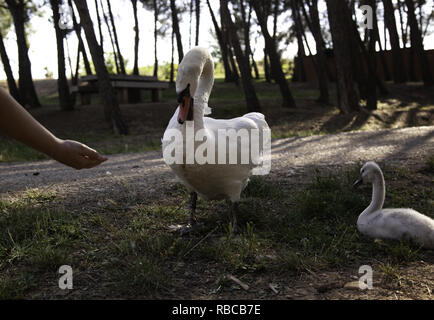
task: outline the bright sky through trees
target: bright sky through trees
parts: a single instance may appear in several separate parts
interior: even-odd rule
[[[32,74],[35,79],[45,78],[46,70],[53,73],[53,77],[57,79],[57,51],[55,34],[51,19],[52,11],[47,5],[40,9],[42,15],[32,17],[29,26],[29,55],[32,65]],[[132,70],[134,50],[134,23],[132,6],[130,0],[113,0],[112,5],[122,53],[127,62],[127,69]],[[152,65],[154,60],[153,53],[153,12],[145,10],[141,5],[138,5],[138,15],[140,32],[139,53],[139,67]],[[211,33],[213,27],[207,6],[202,2],[200,25],[200,38],[199,45],[209,48],[217,43]],[[6,46],[13,70],[14,76],[18,77],[18,58],[15,33],[12,27],[5,39]],[[171,48],[170,27],[165,39],[159,38],[158,46],[159,64],[170,61]],[[262,59],[263,54],[262,49],[264,45],[262,37],[255,32],[259,29],[257,25],[253,25],[252,48],[255,52],[255,58]],[[189,12],[182,14],[181,29],[184,50],[188,50],[189,38]],[[77,47],[77,40],[75,34],[71,33],[68,37],[68,45],[73,67],[75,62]],[[288,19],[288,12],[279,16],[278,31],[282,32],[291,25]],[[295,39],[283,52],[283,57],[295,57],[297,50]],[[109,35],[105,25],[103,25],[104,46],[105,52],[112,52]],[[434,49],[434,33],[424,39],[425,49]],[[95,27],[97,29],[94,1],[87,1]],[[210,0],[216,15],[219,7],[219,0]],[[306,34],[311,45],[311,49],[315,54],[315,46],[311,33]],[[6,79],[2,65],[0,63],[0,79]],[[325,4],[319,0],[319,11],[325,11]],[[434,1],[430,0],[425,7],[426,11],[430,8]],[[379,23],[380,31],[383,27],[383,22],[380,18]],[[67,62],[67,75],[70,76],[68,60]],[[193,16],[193,24],[192,37],[194,37],[194,13]],[[382,43],[383,41],[383,32],[379,31]],[[270,18],[269,23],[272,29],[272,19]],[[175,61],[177,64],[177,55],[175,50]],[[283,48],[283,43],[279,46]]]

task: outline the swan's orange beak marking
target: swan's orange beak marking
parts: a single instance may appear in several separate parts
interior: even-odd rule
[[[181,103],[179,104],[178,123],[182,124],[187,120],[193,120],[192,114],[193,108],[193,100],[191,97],[183,96],[182,99]]]

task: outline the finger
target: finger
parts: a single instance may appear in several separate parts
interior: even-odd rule
[[[100,164],[101,162],[102,161],[83,159],[85,158],[80,158],[82,159],[78,160],[76,165],[75,168],[79,170],[82,169],[86,169],[94,167]]]
[[[95,150],[91,148],[84,145],[82,147],[82,151],[83,155],[89,158],[89,159],[99,161],[99,163],[100,163],[107,160],[108,158],[100,154]]]
[[[100,157],[96,159],[87,158],[89,159],[84,159],[84,160],[86,167],[90,168],[98,165],[107,160],[107,158]]]

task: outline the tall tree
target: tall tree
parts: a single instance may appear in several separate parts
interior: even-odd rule
[[[423,46],[423,42],[421,33],[415,13],[415,8],[413,0],[405,0],[407,8],[407,17],[409,22],[410,28],[410,37],[411,45],[415,52],[418,58],[420,67],[422,74],[423,81],[426,86],[430,86],[434,83],[432,74],[431,73],[430,64]]]
[[[174,32],[172,27],[171,40],[171,57],[170,72],[170,76],[169,81],[172,85],[174,82],[174,35],[175,37]]]
[[[306,82],[306,76],[304,64],[304,59],[306,55],[303,42],[303,35],[304,31],[299,12],[298,4],[296,0],[290,0],[292,15],[294,22],[298,48],[297,55],[295,70],[293,80],[296,81]]]
[[[108,122],[113,130],[121,134],[128,134],[128,129],[122,118],[115,92],[111,84],[108,72],[105,66],[103,49],[98,43],[95,35],[93,26],[86,0],[74,0],[80,16],[81,23],[85,32],[87,41],[98,78],[98,83],[100,99],[104,106],[105,117],[107,122]]]
[[[376,39],[376,43],[378,44],[379,50],[379,55],[381,63],[381,65],[384,75],[384,79],[387,81],[392,80],[389,70],[386,57],[385,54],[385,47],[383,51],[383,47],[380,38],[378,23],[378,20],[375,16],[376,23],[373,25],[374,29],[374,35]]]
[[[282,103],[283,107],[295,108],[296,106],[294,99],[290,90],[281,66],[280,57],[277,51],[276,44],[275,42],[268,32],[266,15],[264,17],[264,12],[261,6],[260,0],[255,0],[251,2],[257,17],[265,42],[266,49],[269,56],[270,57],[271,73],[274,79],[278,85],[282,96]]]
[[[242,51],[239,39],[236,28],[232,20],[231,14],[228,7],[228,0],[220,0],[220,12],[224,26],[226,27],[229,33],[230,41],[234,49],[241,75],[241,80],[246,100],[246,104],[248,111],[260,111],[261,109],[259,101],[257,97],[255,88],[252,82],[249,63]]]
[[[139,26],[137,12],[137,0],[131,0],[133,8],[133,13],[135,24],[134,28],[135,34],[134,53],[134,61],[133,74],[135,75],[139,75],[138,64],[138,59],[139,39]]]
[[[10,94],[18,101],[20,102],[20,97],[19,93],[18,88],[15,81],[8,56],[6,50],[4,43],[2,34],[2,30],[0,30],[0,57],[3,64],[4,69],[7,79],[8,86]]]
[[[220,48],[223,65],[225,73],[225,82],[230,82],[234,81],[234,78],[232,70],[229,62],[228,53],[228,48],[227,43],[225,43],[223,38],[222,31],[218,24],[214,13],[210,4],[209,0],[207,0],[207,4],[215,31],[218,43]]]
[[[349,113],[353,111],[359,110],[359,100],[355,85],[355,78],[352,60],[352,52],[350,44],[352,43],[353,31],[349,20],[347,4],[345,1],[326,0],[327,9],[333,44],[333,49],[336,67],[337,81],[338,105],[342,113]]]
[[[309,10],[309,14],[307,13],[303,3],[299,3],[306,21],[311,32],[314,38],[316,47],[315,66],[317,70],[318,78],[318,82],[320,91],[320,95],[317,101],[327,104],[329,101],[328,78],[327,75],[327,57],[325,53],[325,48],[324,41],[321,30],[318,7],[318,0],[306,0]]]
[[[78,44],[79,50],[83,56],[83,60],[86,72],[87,75],[91,75],[92,73],[89,61],[85,47],[81,34],[81,25],[77,23],[77,21],[74,10],[72,2],[72,0],[68,0],[68,4],[71,9],[72,19],[73,23],[73,27],[75,31],[78,40]],[[79,64],[79,59],[77,59],[77,64]],[[78,53],[77,57],[79,58],[80,55]]]
[[[402,51],[400,47],[398,31],[397,32],[396,22],[395,18],[393,5],[391,0],[383,0],[384,12],[384,18],[385,22],[389,35],[392,53],[393,69],[393,77],[395,83],[405,83],[407,79],[406,74],[404,67],[404,61]]]
[[[251,64],[255,73],[255,78],[259,80],[259,74],[256,63],[253,56],[250,43],[251,16],[253,7],[243,0],[238,0],[239,5],[241,14],[241,19],[243,27],[244,41],[245,56],[249,59],[251,58],[252,63]],[[246,7],[248,4],[248,13]]]
[[[74,106],[73,106],[70,94],[69,87],[66,75],[65,57],[64,50],[64,43],[65,31],[60,28],[59,23],[60,20],[59,5],[61,5],[61,1],[57,0],[50,0],[50,3],[53,14],[53,22],[55,31],[57,48],[58,70],[58,81],[57,79],[60,108],[63,110],[72,110]]]
[[[8,11],[4,8],[0,6],[0,59],[2,62],[4,70],[6,75],[9,91],[11,95],[16,99],[14,100],[20,101],[19,91],[17,86],[15,80],[10,63],[10,61],[6,49],[3,38],[3,36],[6,36],[9,30],[12,23],[12,19]]]
[[[25,24],[29,18],[30,11],[28,6],[32,5],[29,1],[21,0],[5,0],[10,11],[13,19],[17,41],[19,61],[19,76],[18,85],[20,94],[21,102],[24,106],[35,108],[42,107],[37,96],[31,72],[31,63],[28,54],[28,49],[25,28]]]
[[[376,80],[376,59],[375,46],[377,38],[377,30],[374,28],[371,29],[367,29],[368,37],[368,58],[373,67],[368,71],[367,92],[367,103],[366,108],[372,110],[377,110],[377,103]],[[376,0],[364,0],[364,2],[372,8],[373,14],[373,26],[377,25],[376,8]]]
[[[407,19],[407,24],[405,24],[403,16],[403,13],[405,5],[401,0],[398,0],[397,5],[398,3],[398,9],[400,24],[401,33],[402,47],[405,48],[407,47],[408,33],[408,21]]]
[[[179,64],[182,60],[184,55],[183,51],[182,40],[179,26],[178,11],[177,6],[176,8],[175,0],[170,0],[170,6],[172,18],[172,26],[175,33],[177,45],[178,55],[178,62]]]
[[[226,44],[226,48],[228,56],[229,64],[230,64],[231,74],[232,81],[236,83],[238,85],[239,78],[240,78],[236,62],[235,63],[234,54],[232,48],[232,44],[230,40],[230,33],[229,28],[224,20],[224,18],[221,12],[221,6],[220,8],[221,30],[222,37],[223,41],[222,41],[225,46]]]
[[[195,8],[196,26],[195,42],[195,46],[198,46],[199,42],[199,38],[200,22],[200,0],[195,0]]]
[[[154,77],[158,77],[158,63],[157,46],[158,32],[157,25],[159,13],[159,6],[157,2],[157,0],[153,0],[154,18],[154,68],[153,75]]]
[[[95,6],[97,17],[97,21],[99,33],[100,38],[99,43],[102,47],[103,45],[103,40],[102,27],[101,16],[100,14],[98,0],[95,0]],[[102,12],[103,10],[102,4],[101,0],[100,0],[101,8]]]
[[[123,56],[122,55],[120,49],[118,38],[117,31],[111,6],[111,4],[110,0],[107,0],[108,11],[111,23],[115,42],[117,50],[121,72],[122,74],[126,74]]]
[[[109,34],[109,37],[111,42],[114,58],[114,62],[117,74],[120,74],[121,72],[118,52],[115,43],[114,37],[112,33],[111,24],[110,24],[108,16],[105,14],[102,0],[100,0],[101,11]],[[101,42],[100,45],[103,49],[103,42]]]

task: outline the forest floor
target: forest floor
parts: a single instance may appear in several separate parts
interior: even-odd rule
[[[359,234],[356,227],[357,215],[369,204],[371,193],[370,185],[353,190],[352,185],[364,161],[376,160],[383,169],[386,181],[386,207],[411,207],[434,218],[434,150],[433,99],[418,86],[396,89],[380,109],[374,112],[342,116],[330,106],[323,110],[312,101],[316,91],[300,86],[296,94],[300,109],[279,111],[273,99],[264,97],[267,84],[260,84],[263,104],[273,132],[271,173],[266,176],[253,177],[242,196],[239,215],[240,233],[233,237],[229,231],[228,205],[224,202],[199,200],[197,216],[204,226],[186,236],[171,233],[170,226],[188,220],[188,193],[163,162],[158,141],[174,108],[171,103],[121,106],[132,131],[132,137],[113,137],[105,133],[102,111],[98,105],[78,107],[76,112],[62,113],[49,106],[34,112],[35,116],[58,135],[79,138],[99,149],[115,152],[118,147],[122,153],[110,156],[108,161],[90,170],[75,171],[51,160],[1,163],[0,169],[0,298],[75,299],[135,298],[204,299],[432,299],[434,286],[434,253],[411,243],[373,240]],[[74,272],[74,290],[60,290],[58,286],[58,267],[71,264]],[[209,104],[223,117],[240,107],[226,90],[225,96]],[[359,269],[363,264],[373,268],[373,290],[358,289]],[[11,146],[7,157],[28,160],[40,157],[4,139],[0,147]],[[215,92],[219,92],[226,84],[217,84]],[[142,145],[137,151],[135,142]],[[218,105],[226,106],[218,111]]]

